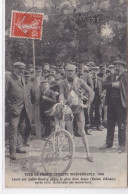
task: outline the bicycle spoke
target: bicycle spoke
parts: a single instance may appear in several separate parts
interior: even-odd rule
[[[71,138],[67,132],[63,130],[62,130],[56,133],[55,131],[54,134],[50,136],[49,140],[47,141],[44,149],[43,158],[45,170],[50,173],[61,173],[65,171],[70,164],[72,159],[73,148],[73,144]]]

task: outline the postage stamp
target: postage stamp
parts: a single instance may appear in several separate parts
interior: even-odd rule
[[[43,18],[43,14],[39,14],[26,12],[12,11],[11,26],[10,33],[10,37],[18,37],[25,38],[38,39],[42,39],[42,28]]]

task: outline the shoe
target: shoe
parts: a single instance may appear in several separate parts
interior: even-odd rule
[[[107,149],[113,147],[110,145],[104,144],[103,146],[98,149]]]
[[[104,127],[101,125],[97,127],[97,130],[102,131],[104,130]]]
[[[125,151],[125,147],[124,146],[120,146],[118,152],[119,153],[121,153]]]
[[[16,154],[12,153],[11,155],[10,153],[10,159],[12,160],[16,160]]]
[[[90,130],[88,128],[86,131],[87,136],[88,135],[92,135]]]
[[[88,156],[87,159],[89,162],[94,162],[94,160],[92,156]]]
[[[107,128],[107,122],[105,120],[103,123],[104,128]]]
[[[65,161],[71,158],[71,155],[69,154],[62,159]]]
[[[75,132],[74,135],[76,137],[81,137],[80,133],[79,135],[78,132]]]
[[[17,153],[21,153],[25,154],[26,152],[26,151],[20,148],[17,148],[16,151]]]

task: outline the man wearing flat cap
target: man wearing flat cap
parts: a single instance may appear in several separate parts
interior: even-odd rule
[[[117,122],[118,126],[118,136],[119,148],[118,152],[121,153],[125,151],[126,131],[126,124],[127,104],[127,77],[124,71],[126,64],[126,63],[120,60],[118,60],[113,63],[115,67],[115,73],[108,76],[106,80],[104,81],[103,86],[107,91],[106,92],[106,98],[108,107],[107,112],[107,131],[106,144],[102,147],[100,148],[111,148],[113,145],[114,135],[115,125]]]
[[[76,72],[76,66],[69,63],[70,64],[67,64],[65,68],[66,70],[66,79],[62,80],[60,84],[60,102],[63,103],[68,104],[70,108],[71,108],[76,122],[78,127],[78,129],[81,135],[83,143],[87,152],[87,158],[91,163],[93,160],[93,158],[92,158],[90,153],[89,150],[87,139],[85,131],[85,121],[84,112],[83,108],[88,108],[88,107],[92,101],[94,96],[94,93],[92,89],[81,79],[77,77]],[[71,120],[69,119],[66,123],[67,131],[68,129],[71,134],[73,133],[73,124]],[[88,94],[88,99],[86,104],[84,105],[82,100],[83,94],[83,90],[85,90]]]
[[[92,74],[91,72],[92,76],[93,84],[93,89],[95,93],[93,101],[91,104],[90,109],[90,121],[91,127],[96,127],[98,131],[101,131],[105,128],[102,125],[101,121],[100,108],[102,101],[101,102],[102,90],[102,78],[98,77],[98,74],[97,76],[99,69],[99,67],[97,66],[93,67],[92,68]]]
[[[50,135],[54,125],[53,120],[54,122],[54,118],[49,116],[49,115],[46,114],[46,111],[50,110],[56,102],[56,96],[54,92],[54,91],[51,90],[50,87],[48,79],[43,79],[42,77],[40,85],[41,94],[40,99],[40,105],[41,119],[44,126],[45,127],[44,138],[46,138]]]
[[[31,127],[28,110],[28,96],[24,79],[23,78],[24,74],[24,70],[26,66],[24,63],[20,62],[17,62],[13,64],[13,73],[9,74],[11,75],[6,75],[5,79],[6,79],[5,89],[6,93],[6,98],[9,114],[9,134],[10,132],[9,139],[9,143],[10,159],[15,160],[16,158],[16,152],[19,153],[26,153],[26,151],[22,149],[21,144],[20,137],[20,133],[19,129],[24,117],[25,118],[26,126],[26,128],[31,128]]]

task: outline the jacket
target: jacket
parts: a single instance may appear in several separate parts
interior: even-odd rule
[[[5,76],[6,83],[5,84],[5,97],[6,99],[9,113],[15,115],[13,116],[18,116],[21,112],[24,106],[25,106],[26,110],[27,114],[28,112],[28,96],[27,89],[25,83],[23,78],[22,80],[22,84],[20,79],[19,81],[19,78],[15,75],[17,74],[12,73],[10,74]]]
[[[114,74],[109,75],[103,83],[103,88],[106,89],[107,89],[106,94],[107,105],[109,102],[110,100],[111,102],[111,92],[113,88],[112,89],[112,84],[114,81],[120,81],[120,89],[119,87],[120,91],[120,95],[122,106],[125,108],[127,108],[127,77],[126,73],[123,72],[123,73],[119,75],[118,79],[116,80],[116,75]]]

